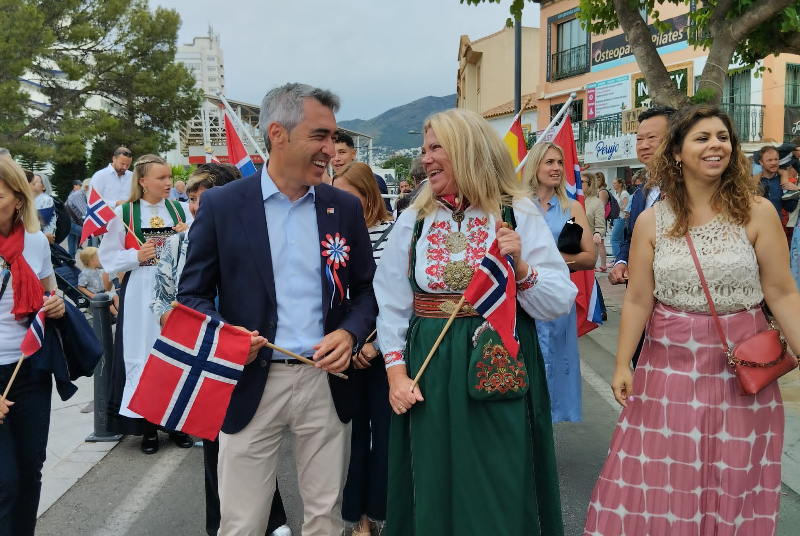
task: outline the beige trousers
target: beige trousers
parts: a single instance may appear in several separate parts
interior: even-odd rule
[[[345,484],[350,453],[350,425],[340,421],[335,410],[326,373],[308,365],[290,365],[274,363],[271,367],[264,393],[254,417],[243,430],[235,434],[220,433],[220,447],[218,471],[221,508],[221,524],[218,536],[263,536],[267,526],[276,482],[275,478],[282,432],[288,427],[291,433],[300,491],[304,506],[303,536],[339,536],[343,534],[344,524],[341,515],[342,492]]]

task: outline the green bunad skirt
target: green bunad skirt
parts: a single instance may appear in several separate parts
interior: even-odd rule
[[[528,393],[517,398],[481,402],[469,395],[475,388],[475,374],[469,370],[475,330],[485,321],[480,317],[456,318],[421,379],[420,386],[424,401],[416,404],[404,415],[393,414],[390,431],[388,504],[386,530],[387,536],[563,536],[563,529],[549,397],[544,366],[533,319],[519,310],[517,324],[522,356],[527,369]],[[414,317],[411,321],[405,358],[409,376],[414,377],[448,319]]]

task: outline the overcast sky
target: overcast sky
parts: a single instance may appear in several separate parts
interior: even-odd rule
[[[337,118],[343,120],[358,118],[369,119],[389,109],[428,95],[441,96],[455,93],[459,36],[465,34],[474,40],[502,29],[509,14],[510,0],[504,0],[501,4],[461,5],[457,0],[259,0],[150,0],[151,8],[159,5],[178,10],[183,22],[179,35],[179,44],[190,43],[193,37],[207,35],[209,22],[220,36],[225,59],[226,93],[229,98],[258,104],[268,89],[289,81],[303,82],[333,90],[342,98],[342,107]],[[523,26],[539,26],[539,6],[526,2],[523,18]]]

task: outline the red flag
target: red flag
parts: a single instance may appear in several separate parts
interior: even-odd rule
[[[233,390],[240,378],[250,349],[250,334],[179,304],[171,313],[150,354],[128,408],[151,422],[161,426],[211,440],[216,439],[224,420]]]
[[[125,249],[129,249],[140,250],[140,245],[137,236],[131,231],[127,231],[125,237]]]
[[[226,135],[226,143],[228,154],[228,162],[234,164],[240,171],[244,177],[246,177],[256,173],[256,169],[246,149],[234,127],[230,118],[226,111],[224,120]]]
[[[489,323],[501,338],[506,349],[511,356],[516,358],[519,350],[519,343],[516,331],[516,287],[513,269],[513,262],[510,256],[501,255],[496,238],[476,271],[464,294],[465,298]]]
[[[578,337],[582,336],[596,328],[602,323],[598,298],[598,288],[593,270],[572,272],[571,279],[578,289],[576,300]],[[572,199],[577,199],[585,209],[585,202],[580,179],[580,170],[570,117],[567,112],[566,117],[556,129],[553,142],[564,150],[564,162],[568,196]]]
[[[106,231],[106,224],[116,216],[113,208],[109,207],[97,192],[92,187],[89,192],[87,203],[87,210],[82,230],[82,234],[79,243],[83,243],[88,237],[103,235]]]

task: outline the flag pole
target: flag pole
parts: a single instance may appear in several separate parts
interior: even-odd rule
[[[253,138],[248,130],[243,123],[238,115],[234,111],[225,97],[219,89],[216,94],[223,104],[226,110],[234,121],[238,122],[238,125],[244,133],[248,140],[250,142],[266,164],[267,158]]]
[[[410,387],[410,391],[414,390],[418,383],[429,362],[452,324],[455,318],[465,302],[465,297],[463,294],[443,329],[415,377]]]
[[[15,368],[2,396],[2,400],[5,401],[12,385],[23,361],[26,356],[23,353]]]
[[[564,103],[562,107],[550,123],[543,132],[540,138],[545,138],[550,131],[557,125],[568,110],[571,102],[577,98],[577,94],[573,91],[570,95],[568,100]],[[519,173],[523,168],[530,153],[530,151],[516,169],[516,173]]]
[[[532,99],[534,95],[530,95],[520,109],[520,111],[516,114],[512,120],[512,122],[507,132],[507,133],[510,132],[514,124],[521,115],[528,105]]]

